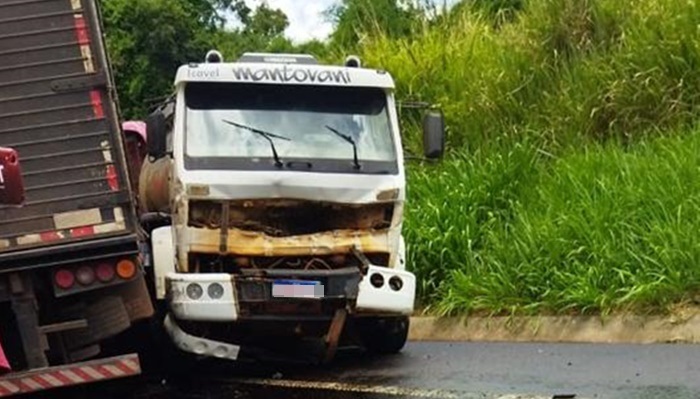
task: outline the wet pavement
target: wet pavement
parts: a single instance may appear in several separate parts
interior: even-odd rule
[[[66,397],[135,398],[161,399],[278,398],[374,398],[480,398],[484,399],[596,398],[644,399],[659,398],[700,399],[700,346],[671,344],[665,345],[537,344],[472,343],[410,343],[403,353],[394,356],[371,357],[358,350],[343,351],[332,365],[322,366],[290,364],[230,366],[226,364],[206,362],[194,365],[192,378],[164,379],[151,377],[62,392]]]

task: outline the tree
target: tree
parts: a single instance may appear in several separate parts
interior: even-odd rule
[[[237,0],[232,7],[235,11],[237,17],[242,25],[242,29],[223,31],[219,33],[217,44],[226,57],[234,58],[247,51],[266,51],[272,46],[279,47],[280,43],[284,46],[292,44],[282,36],[289,23],[287,16],[279,9],[273,9],[263,2],[254,10],[249,8],[243,0]]]
[[[281,36],[289,25],[288,19],[285,13],[279,9],[273,9],[263,2],[258,7],[246,20],[241,20],[244,24],[243,33],[249,36],[262,38],[268,40],[272,38]]]
[[[212,36],[221,22],[214,8],[216,4],[207,0],[103,0],[102,4],[107,42],[123,113],[126,118],[143,117],[152,103],[170,93],[175,73],[179,65],[195,60],[201,59],[212,44]]]
[[[102,0],[103,15],[108,48],[111,58],[123,113],[126,118],[142,118],[148,113],[149,108],[172,91],[172,84],[177,68],[184,63],[202,60],[208,50],[218,48],[229,57],[236,57],[245,51],[263,51],[272,46],[293,45],[281,36],[288,25],[288,18],[281,10],[271,8],[263,3],[255,9],[248,8],[244,0]],[[243,25],[240,29],[227,29],[225,15],[234,14]]]
[[[417,18],[421,13],[419,7],[415,5],[413,1],[405,0],[342,0],[341,4],[328,10],[327,15],[335,24],[335,30],[330,37],[334,46],[346,49],[356,47],[363,34],[369,34],[379,31],[392,37],[400,37],[410,34]]]

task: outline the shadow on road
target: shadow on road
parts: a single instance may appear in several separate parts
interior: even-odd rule
[[[340,349],[335,360],[329,364],[320,364],[298,359],[238,363],[208,359],[199,360],[189,364],[187,368],[170,375],[156,372],[129,379],[111,381],[103,383],[57,390],[31,395],[31,399],[48,398],[85,399],[98,397],[102,399],[203,399],[234,398],[249,399],[266,398],[304,399],[325,398],[336,399],[355,398],[380,399],[389,397],[396,398],[396,393],[389,394],[378,392],[363,392],[362,389],[376,385],[391,385],[395,379],[373,376],[364,378],[351,370],[391,368],[392,359],[396,360],[403,355],[385,356],[372,356],[358,348]],[[318,385],[308,384],[309,381],[334,385],[330,390]],[[293,381],[303,382],[307,385],[290,386]],[[286,385],[275,386],[275,382],[286,382]],[[343,385],[345,381],[349,382],[347,386],[335,386],[338,384]]]

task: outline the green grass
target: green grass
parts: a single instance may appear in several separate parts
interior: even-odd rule
[[[631,140],[653,128],[660,130],[693,123],[700,107],[700,23],[700,5],[698,1],[660,0],[530,0],[512,22],[496,25],[489,16],[468,7],[437,24],[426,23],[411,36],[395,40],[379,33],[364,39],[360,51],[367,64],[389,70],[396,79],[398,97],[427,101],[441,106],[451,127],[449,143],[453,148],[467,148],[473,151],[483,145],[496,142],[510,144],[524,137],[538,140],[547,151],[613,137]],[[412,134],[405,138],[408,146],[414,153],[420,149],[417,134]]]
[[[605,313],[618,310],[657,311],[692,298],[700,289],[700,135],[697,131],[700,96],[700,0],[525,0],[523,9],[504,16],[493,10],[467,6],[438,21],[424,21],[411,36],[395,39],[378,32],[365,38],[359,48],[367,64],[390,70],[396,81],[398,98],[427,101],[442,107],[448,123],[449,157],[439,165],[410,165],[406,230],[410,265],[419,277],[422,304],[443,314],[470,312],[505,313]],[[421,153],[416,114],[402,114],[405,145],[409,153]]]
[[[652,140],[629,151],[612,144],[567,151],[555,159],[544,157],[532,146],[520,145],[505,154],[459,156],[433,168],[412,167],[409,180],[409,206],[406,234],[409,245],[409,263],[420,278],[423,297],[438,313],[449,314],[471,311],[494,313],[519,313],[606,312],[623,309],[638,311],[661,310],[674,303],[691,299],[700,287],[700,131]]]

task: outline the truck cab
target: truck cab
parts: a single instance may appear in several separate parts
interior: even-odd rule
[[[405,195],[404,159],[392,77],[386,71],[362,68],[354,56],[342,66],[319,65],[312,56],[277,54],[246,54],[235,63],[224,63],[218,53],[209,53],[207,62],[180,66],[175,80],[176,94],[148,119],[149,158],[141,171],[141,200],[149,211],[169,213],[172,224],[152,231],[157,297],[167,302],[166,329],[179,349],[201,355],[235,359],[248,348],[270,348],[276,342],[314,338],[324,339],[330,359],[342,336],[378,352],[397,352],[404,346],[415,297],[415,276],[406,269],[405,245],[401,233]],[[443,152],[442,118],[433,114],[426,124],[427,154],[435,156]]]

